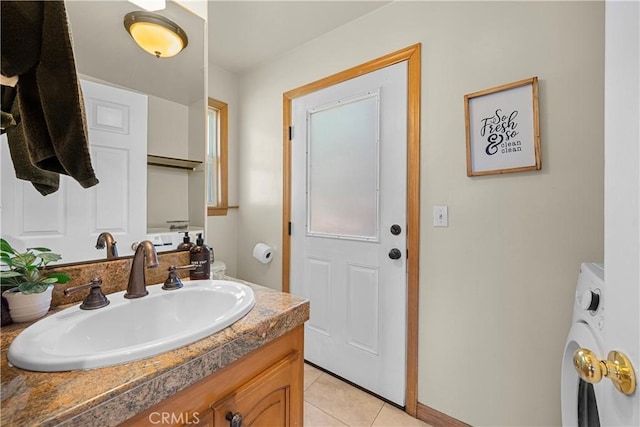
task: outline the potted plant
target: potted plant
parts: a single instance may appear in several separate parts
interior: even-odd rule
[[[16,322],[24,322],[34,320],[43,316],[49,311],[53,287],[57,283],[61,284],[69,282],[69,277],[62,273],[46,273],[42,268],[48,264],[61,259],[61,255],[52,252],[47,248],[29,248],[24,252],[18,252],[4,239],[0,239],[0,265],[5,267],[0,273],[0,283],[3,289],[10,287],[1,294],[8,301],[11,318]]]

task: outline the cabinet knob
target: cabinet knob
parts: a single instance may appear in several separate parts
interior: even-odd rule
[[[242,425],[242,416],[240,413],[236,413],[228,412],[226,415],[225,419],[230,422],[229,423],[230,427],[241,427]]]

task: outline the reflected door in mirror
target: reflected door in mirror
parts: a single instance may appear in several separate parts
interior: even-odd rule
[[[121,256],[131,254],[131,242],[144,240],[146,233],[146,162],[147,140],[147,96],[97,83],[82,81],[92,162],[100,183],[92,188],[84,189],[69,177],[61,176],[60,188],[57,192],[45,197],[40,195],[29,182],[16,179],[6,145],[2,143],[2,235],[16,247],[44,246],[62,254],[64,263],[106,257],[105,253],[95,249],[97,236],[104,231],[112,233],[118,243],[118,249]]]

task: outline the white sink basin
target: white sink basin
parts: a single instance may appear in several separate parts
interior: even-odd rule
[[[124,299],[124,291],[107,295],[111,305],[95,310],[79,310],[79,304],[34,323],[17,336],[10,346],[8,353],[9,362],[14,366],[33,371],[52,372],[96,368],[120,364],[156,355],[194,342],[221,330],[237,321],[251,310],[255,303],[255,295],[250,287],[236,282],[221,280],[196,280],[184,282],[184,288],[168,291],[162,290],[160,285],[148,286],[149,295],[136,299]]]

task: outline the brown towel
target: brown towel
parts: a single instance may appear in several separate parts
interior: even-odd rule
[[[59,186],[59,175],[60,174],[40,169],[34,166],[30,158],[22,126],[17,126],[21,119],[18,102],[15,101],[16,97],[16,88],[2,85],[2,124],[1,133],[7,133],[10,154],[14,167],[16,178],[29,181],[44,196],[52,193],[58,190]]]
[[[30,181],[36,190],[40,192],[43,196],[53,193],[59,189],[59,174],[41,169],[33,165],[28,151],[27,144],[23,130],[23,126],[19,126],[21,119],[17,101],[11,112],[13,119],[17,121],[18,125],[7,128],[8,143],[13,164],[16,176],[18,179]]]
[[[86,188],[98,183],[90,159],[82,94],[77,77],[64,1],[2,1],[2,74],[8,76],[19,75],[16,101],[19,105],[20,119],[15,127],[21,127],[32,166],[48,171],[70,175]],[[27,180],[35,171],[25,164],[26,158],[21,155],[19,159],[13,159],[17,177]],[[9,138],[19,134],[7,132]],[[15,145],[19,146],[23,143],[18,141]]]
[[[0,133],[4,134],[6,129],[17,124],[14,118],[11,113],[15,99],[16,95],[16,89],[13,87],[3,85],[0,86],[1,92],[1,106],[2,124],[0,128]]]
[[[43,2],[37,1],[3,1],[0,5],[2,14],[1,23],[1,64],[2,74],[9,77],[22,74],[37,64],[41,53],[43,14]]]

